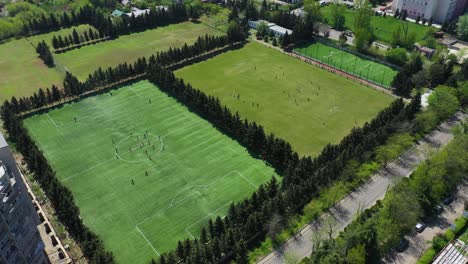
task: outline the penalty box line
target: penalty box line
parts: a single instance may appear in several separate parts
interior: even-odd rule
[[[138,231],[143,237],[146,241],[153,249],[156,253],[160,256],[160,255],[153,245],[147,238],[144,234],[144,232],[138,226],[150,220],[155,217],[159,216],[163,214],[170,209],[175,206],[182,203],[195,195],[193,194],[192,194],[174,204],[172,198],[171,204],[167,207],[161,211],[159,211],[155,214],[151,216],[136,224],[135,227]],[[259,187],[253,183],[241,173],[237,170],[234,170],[217,179],[211,183],[207,185],[196,185],[199,186],[205,186],[205,188],[208,188],[225,177],[233,173],[237,173],[240,176],[255,188]],[[223,207],[218,208],[202,218],[192,224],[184,229],[193,239],[194,236],[186,229],[189,228],[198,222],[209,216],[215,212],[228,204],[232,203],[233,201],[232,200],[227,203],[222,206]],[[186,188],[182,190],[183,191],[191,188]],[[176,196],[182,192],[180,191],[176,195]]]
[[[230,201],[218,208],[214,210],[200,219],[188,226],[184,229],[190,236],[192,239],[196,239],[195,238],[191,232],[187,230],[189,229],[194,225],[200,222],[206,218],[210,216],[220,209],[225,207],[233,202],[232,200]]]
[[[139,232],[150,246],[158,256],[161,256],[159,252],[156,250],[152,244],[144,234],[138,227],[137,225],[136,227],[137,231]]]

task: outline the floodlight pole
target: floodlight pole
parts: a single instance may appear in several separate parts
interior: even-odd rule
[[[353,68],[353,73],[355,73],[355,68],[357,60],[357,57],[355,57],[355,60]]]
[[[318,55],[319,51],[318,53],[320,46],[321,45],[317,45],[316,58],[319,59]]]
[[[368,75],[369,77],[370,67],[371,66],[369,63],[368,70],[368,71],[366,79],[369,80]]]
[[[383,84],[385,77],[386,72],[386,68],[384,68],[384,71],[381,85],[383,86]]]
[[[342,70],[343,54],[343,51],[341,55],[340,69]]]

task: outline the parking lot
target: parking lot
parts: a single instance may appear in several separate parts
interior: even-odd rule
[[[461,216],[464,210],[464,203],[468,198],[468,184],[465,183],[459,186],[457,194],[450,205],[441,204],[443,208],[443,212],[437,218],[433,219],[427,223],[425,223],[426,227],[421,233],[414,232],[413,236],[407,238],[409,242],[408,248],[401,253],[395,252],[382,261],[385,263],[408,264],[416,263],[419,258],[431,245],[429,242],[434,236],[447,230],[457,217]]]

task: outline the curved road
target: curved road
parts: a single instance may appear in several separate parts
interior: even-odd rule
[[[384,197],[388,188],[403,178],[409,176],[419,164],[429,158],[430,154],[438,150],[448,144],[454,138],[450,130],[468,115],[458,111],[451,119],[443,123],[436,129],[417,142],[415,146],[403,154],[396,160],[387,166],[387,169],[383,169],[378,172],[366,183],[340,201],[332,208],[318,219],[303,227],[298,234],[291,238],[277,249],[257,262],[263,264],[275,264],[297,262],[313,253],[314,241],[318,241],[329,236],[336,237],[354,218],[357,213],[374,205],[376,201]]]

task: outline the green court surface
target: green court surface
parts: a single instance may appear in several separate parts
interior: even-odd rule
[[[312,44],[311,44],[304,47],[296,48],[295,51],[308,57],[316,59],[323,63],[349,73],[358,77],[388,88],[391,84],[394,77],[397,73],[397,71],[388,66],[369,60],[360,57],[342,50],[317,42]]]
[[[391,96],[311,65],[255,42],[251,42],[241,49],[227,52],[203,62],[188,66],[176,71],[176,75],[201,90],[220,99],[222,104],[226,105],[233,111],[238,111],[241,116],[262,125],[268,133],[272,132],[276,135],[290,142],[295,150],[301,155],[316,155],[329,143],[337,143],[354,127],[363,125],[363,123],[372,119],[381,110],[390,104],[394,100]]]
[[[141,82],[107,93],[90,97],[43,114],[32,116],[24,121],[29,132],[57,173],[57,177],[72,191],[85,224],[100,236],[108,249],[114,253],[119,263],[146,263],[162,252],[175,248],[177,241],[198,235],[201,227],[207,223],[209,217],[223,216],[231,203],[249,196],[260,185],[277,174],[262,161],[255,159],[240,145],[220,132],[208,122],[200,118],[147,81]]]
[[[171,47],[181,47],[186,43],[189,45],[195,42],[199,36],[210,35],[220,35],[225,33],[201,23],[183,22],[185,23],[174,24],[133,34],[120,36],[116,39],[86,46],[60,54],[54,56],[57,62],[71,72],[81,80],[84,80],[91,73],[100,67],[104,68],[113,67],[125,62],[132,63],[141,57],[148,57],[159,51],[163,51],[167,50]]]

